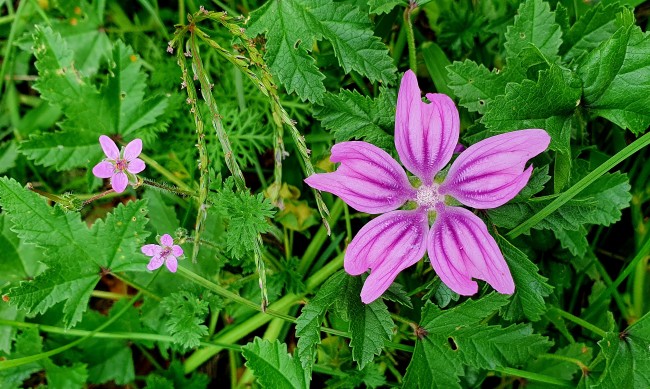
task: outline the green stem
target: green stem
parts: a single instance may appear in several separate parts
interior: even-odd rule
[[[414,3],[410,2],[406,8],[403,15],[404,19],[404,25],[406,29],[407,42],[408,46],[409,56],[409,67],[413,72],[417,72],[417,61],[414,34],[413,28],[411,20],[411,12],[415,9],[416,5]]]
[[[128,296],[123,294],[116,293],[98,290],[94,290],[91,292],[91,296],[93,297],[112,300],[121,300],[127,298],[128,298]]]
[[[181,196],[190,197],[197,197],[198,195],[196,191],[188,191],[175,187],[165,184],[159,183],[150,179],[140,177],[142,184],[148,186],[152,187],[156,189],[167,191]]]
[[[563,380],[553,377],[546,375],[522,370],[513,368],[505,367],[492,369],[495,371],[507,375],[519,377],[529,380],[535,381],[558,386],[567,387],[573,388],[575,386],[569,381]]]
[[[21,1],[18,5],[12,25],[6,42],[5,43],[5,49],[4,51],[2,65],[0,69],[0,92],[4,91],[3,90],[3,84],[5,80],[5,75],[10,64],[13,64],[13,61],[11,57],[12,51],[15,48],[14,41],[17,30],[17,27],[20,21],[21,14],[27,1]],[[4,96],[6,93],[3,93]]]
[[[328,229],[326,226],[322,225],[313,237],[300,262],[297,270],[299,274],[305,274],[313,262],[326,239],[328,235]],[[337,199],[330,212],[330,222],[332,226],[337,222],[346,204],[341,199]]]
[[[274,303],[270,305],[265,313],[259,313],[243,322],[224,331],[217,335],[213,340],[220,343],[233,344],[240,340],[267,323],[273,318],[268,312],[283,312],[289,309],[293,305],[299,303],[302,299],[304,294],[297,294],[289,293]],[[343,261],[342,254],[330,262],[307,280],[305,294],[311,292],[342,267]],[[216,346],[204,348],[197,350],[185,360],[185,372],[190,373],[224,348]]]
[[[553,201],[534,215],[510,231],[507,235],[508,238],[513,239],[518,236],[527,231],[573,198],[597,179],[613,168],[615,166],[650,144],[650,131],[617,153],[567,190],[561,194]]]
[[[60,347],[44,352],[26,357],[0,361],[0,371],[30,363],[38,361],[60,353],[70,349],[93,337],[97,333],[106,328],[116,321],[143,295],[141,291],[131,299],[131,303],[126,305],[118,311],[115,315],[111,317],[95,329],[83,337]]]
[[[584,328],[604,338],[606,335],[606,331],[605,331],[583,319],[573,315],[565,311],[558,308],[553,308],[553,312],[554,311],[560,316],[579,325]]]
[[[186,192],[190,192],[195,193],[193,189],[182,181],[171,172],[165,168],[153,159],[142,153],[138,156],[150,167],[157,171],[167,179]]]
[[[95,338],[102,339],[119,339],[166,342],[171,343],[177,341],[173,336],[150,333],[126,332],[107,332],[73,329],[67,329],[59,327],[47,325],[0,319],[0,326],[9,326],[17,328],[35,328],[42,332],[77,337],[86,337],[90,335]],[[227,349],[231,349],[237,351],[241,351],[241,347],[237,345],[202,341],[200,346],[218,346]]]
[[[635,270],[638,263],[647,258],[648,253],[650,253],[650,236],[647,236],[644,245],[639,250],[633,259],[619,275],[615,281],[607,287],[607,289],[600,294],[597,300],[586,309],[583,315],[586,319],[590,318],[600,307],[600,305],[604,303],[613,291],[615,289]],[[650,133],[646,134],[650,136]]]
[[[558,360],[568,362],[577,365],[581,370],[585,371],[589,371],[589,370],[588,366],[578,359],[556,354],[543,354],[538,356],[539,359],[545,359]]]

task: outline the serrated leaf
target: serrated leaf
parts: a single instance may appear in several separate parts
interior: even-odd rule
[[[262,387],[269,388],[288,388],[305,389],[309,387],[309,375],[303,369],[299,361],[293,358],[287,352],[287,346],[277,340],[273,342],[261,339],[256,337],[254,341],[248,344],[242,348],[242,354],[247,359],[246,366],[251,369]]]
[[[608,119],[623,128],[627,128],[637,135],[645,132],[650,124],[650,112],[647,108],[650,104],[650,95],[648,91],[650,87],[650,35],[643,32],[638,26],[634,25],[635,20],[630,11],[626,10],[618,15],[622,20],[622,25],[611,38],[605,41],[586,55],[579,65],[578,73],[584,84],[584,105],[593,114]]]
[[[594,388],[641,388],[650,386],[650,340],[650,313],[648,313],[621,333],[615,332],[610,332],[598,343],[606,360],[606,369]]]
[[[19,149],[26,157],[43,166],[51,166],[60,171],[78,167],[90,166],[91,161],[98,161],[103,154],[98,142],[99,137],[96,132],[79,129],[72,129],[51,133],[33,135],[26,141],[21,142]]]
[[[482,65],[477,64],[471,60],[466,60],[462,62],[455,62],[447,68],[450,82],[449,86],[459,98],[459,105],[463,106],[471,112],[478,112],[483,114],[488,106],[494,98],[505,93],[506,84],[511,80],[507,77],[494,71],[490,71]]]
[[[49,268],[31,281],[23,282],[17,287],[10,290],[10,302],[31,314],[43,313],[53,305],[63,301],[64,322],[69,328],[79,321],[83,312],[87,309],[90,294],[99,280],[103,266],[120,268],[127,259],[139,254],[135,248],[148,234],[144,230],[145,219],[142,211],[144,205],[143,201],[131,202],[126,206],[120,205],[112,215],[108,216],[106,222],[97,222],[90,231],[76,213],[64,212],[60,206],[50,207],[35,193],[25,189],[13,179],[0,178],[0,202],[4,210],[14,224],[14,230],[23,242],[35,244],[44,250],[43,261]]]
[[[87,365],[82,363],[76,363],[71,366],[58,366],[49,360],[45,360],[42,364],[45,370],[48,386],[49,389],[69,389],[84,388],[88,377]]]
[[[577,231],[558,229],[553,230],[554,235],[559,241],[562,247],[569,250],[572,255],[578,257],[584,257],[589,249],[589,243],[587,239],[588,230],[582,225]]]
[[[424,307],[421,322],[423,337],[416,342],[416,349],[404,380],[406,387],[460,387],[458,377],[464,374],[463,363],[473,367],[490,369],[506,366],[521,365],[531,358],[546,351],[551,345],[547,338],[533,333],[530,325],[514,325],[509,327],[493,326],[479,323],[507,303],[507,296],[493,293],[478,300],[469,300],[451,309],[443,311],[429,301]],[[449,341],[454,343],[454,349]]]
[[[507,63],[510,71],[515,71],[525,75],[527,70],[527,65],[522,59],[522,53],[534,47],[548,62],[552,63],[557,61],[558,57],[557,53],[562,42],[561,38],[562,34],[560,27],[555,20],[555,13],[551,11],[548,3],[541,0],[528,0],[521,4],[517,12],[513,26],[508,27],[505,35],[506,41],[505,46]]]
[[[35,277],[44,268],[43,264],[38,261],[42,259],[38,249],[32,245],[23,244],[15,232],[11,230],[13,226],[5,214],[0,214],[0,251],[4,256],[2,263],[3,272],[0,275],[0,285]]]
[[[576,231],[585,224],[609,225],[619,220],[621,216],[621,210],[628,207],[631,199],[630,187],[626,174],[614,173],[604,175],[575,197],[533,227],[534,229],[567,230]],[[535,198],[525,201],[513,201],[500,207],[487,211],[492,222],[499,226],[506,228],[513,228],[536,213],[553,200],[549,199],[539,200]]]
[[[389,13],[396,7],[400,5],[404,6],[408,6],[408,2],[405,0],[368,0],[368,4],[370,8],[370,13],[377,14]]]
[[[615,15],[620,8],[620,4],[614,3],[610,4],[598,3],[581,16],[565,35],[560,50],[566,62],[579,58],[584,54],[595,48],[604,41],[610,38],[616,31],[618,27],[616,23]]]
[[[39,78],[33,87],[40,92],[41,97],[53,104],[63,107],[72,106],[76,104],[82,104],[90,96],[96,93],[95,88],[89,84],[86,78],[74,68],[74,53],[68,46],[59,33],[55,32],[49,27],[36,26],[34,37],[34,53],[37,60],[35,65],[39,73]]]
[[[375,99],[363,96],[356,91],[343,90],[337,95],[329,93],[325,94],[322,107],[316,109],[314,116],[322,122],[323,127],[333,132],[336,142],[341,142],[351,140],[364,140],[381,148],[388,149],[395,147],[391,129],[394,122],[395,108],[395,94],[386,89],[382,89],[379,97]]]
[[[355,7],[329,0],[312,0],[306,1],[290,0],[276,1],[270,1],[251,14],[249,33],[254,36],[266,32],[267,44],[267,52],[265,57],[273,73],[277,75],[289,93],[297,92],[301,99],[315,102],[321,100],[325,91],[323,84],[324,75],[318,70],[313,59],[308,54],[312,49],[312,41],[326,39],[331,43],[339,63],[346,73],[353,70],[368,77],[372,81],[392,82],[395,78],[396,69],[385,45],[374,35],[368,18]]]
[[[546,283],[548,279],[540,275],[537,266],[530,261],[526,255],[501,236],[497,236],[497,241],[507,263],[515,282],[516,288],[508,304],[501,308],[501,312],[504,318],[508,320],[519,320],[525,317],[532,321],[538,321],[546,310],[546,303],[544,298],[549,296],[554,289]]]
[[[0,351],[0,356],[4,357],[17,358],[31,356],[42,352],[42,340],[36,328],[29,328],[22,331],[16,338],[12,352],[6,355]],[[30,375],[41,370],[39,363],[35,362],[25,364],[7,369],[0,369],[0,387],[10,389],[17,388],[21,388],[23,381],[30,377]]]
[[[186,291],[173,293],[166,297],[161,301],[161,305],[166,309],[168,317],[166,320],[166,328],[174,338],[174,342],[180,344],[184,349],[188,349],[198,347],[202,338],[208,334],[208,328],[203,323],[208,312],[208,303],[199,299],[194,295]]]
[[[62,170],[78,167],[87,167],[100,158],[101,152],[97,139],[102,135],[120,134],[127,138],[132,137],[135,131],[155,123],[157,118],[164,113],[168,103],[167,98],[156,95],[146,98],[146,74],[141,70],[142,62],[133,52],[131,48],[119,41],[115,44],[111,59],[110,74],[99,92],[93,83],[93,79],[75,69],[74,54],[60,34],[47,27],[37,27],[34,37],[34,51],[37,59],[36,66],[39,72],[39,78],[34,87],[41,93],[41,97],[53,104],[61,107],[67,118],[61,125],[62,131],[34,136],[21,144],[20,151],[36,163]]]
[[[322,342],[320,337],[321,327],[326,311],[335,301],[335,297],[340,294],[340,288],[345,276],[344,271],[339,271],[328,279],[319,289],[317,294],[306,304],[296,322],[296,334],[299,338],[297,345],[296,352],[303,368],[308,372],[311,372],[313,365],[316,346]]]
[[[524,80],[519,84],[510,82],[506,87],[505,95],[498,96],[490,104],[481,121],[489,130],[489,134],[493,135],[521,129],[538,128],[546,130],[552,138],[549,148],[566,154],[570,153],[570,140],[573,114],[579,102],[582,91],[580,81],[573,73],[554,65],[547,70],[540,72],[539,81]]]
[[[75,65],[77,69],[87,75],[92,75],[97,71],[101,62],[110,56],[111,44],[104,27],[104,22],[100,16],[98,10],[85,1],[76,1],[73,7],[78,7],[78,14],[74,13],[74,8],[62,11],[65,13],[75,15],[69,20],[52,20],[52,25],[56,31],[60,33],[68,44],[74,54]],[[57,2],[57,6],[61,6],[60,2]]]
[[[349,329],[351,336],[352,358],[359,363],[359,368],[362,369],[378,355],[383,350],[385,342],[391,340],[394,325],[387,308],[381,299],[377,299],[370,304],[365,304],[361,301],[360,294],[363,283],[362,277],[356,277],[346,276],[340,286],[339,292],[340,298],[336,299],[336,311],[345,321],[349,322]]]

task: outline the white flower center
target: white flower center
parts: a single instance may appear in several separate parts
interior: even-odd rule
[[[428,185],[423,185],[417,189],[416,197],[415,200],[419,207],[424,207],[427,209],[433,209],[438,203],[444,202],[445,196],[438,193],[439,185],[437,184]]]

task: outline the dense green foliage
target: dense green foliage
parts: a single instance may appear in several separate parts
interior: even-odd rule
[[[202,388],[214,386],[284,388],[331,387],[484,388],[650,388],[650,163],[650,44],[648,3],[634,0],[619,3],[529,0],[386,0],[222,0],[203,6],[196,2],[49,0],[0,2],[0,296],[0,388],[36,387],[63,388],[101,387]],[[525,128],[544,128],[552,139],[548,150],[533,160],[534,170],[528,185],[511,201],[498,208],[477,212],[497,241],[517,285],[513,295],[501,295],[481,281],[476,296],[458,296],[437,277],[426,258],[401,273],[383,297],[365,305],[359,296],[366,275],[352,277],[342,270],[346,246],[371,216],[354,210],[332,195],[316,193],[302,182],[307,175],[335,169],[328,158],[332,144],[350,140],[368,141],[395,156],[394,125],[399,80],[408,68],[416,72],[422,91],[448,94],[460,108],[462,145],[470,145],[491,136]],[[142,140],[145,169],[124,193],[116,193],[91,170],[104,156],[97,138],[106,134],[121,147],[137,138]],[[143,245],[160,243],[166,233],[183,249],[178,271],[148,270]]]

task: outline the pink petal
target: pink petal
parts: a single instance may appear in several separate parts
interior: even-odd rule
[[[142,246],[141,250],[145,255],[150,256],[154,256],[159,255],[162,250],[161,246],[153,244],[147,244],[149,245]]]
[[[163,246],[170,247],[173,245],[173,238],[168,234],[164,234],[161,238],[161,240],[160,240]]]
[[[183,255],[184,251],[183,250],[180,246],[176,245],[173,245],[172,248],[172,253],[175,257],[179,257]]]
[[[314,174],[304,181],[313,188],[335,194],[356,210],[373,214],[391,211],[396,209],[415,196],[415,191],[412,187],[402,167],[385,151],[371,144],[360,141],[351,141],[337,144],[332,147],[331,161],[341,163],[334,173]]]
[[[511,274],[502,254],[493,237],[489,234],[486,226],[481,219],[468,210],[460,207],[442,207],[439,212],[429,234],[428,241],[428,251],[432,266],[442,281],[452,290],[461,295],[472,295],[478,291],[478,285],[472,278],[484,280],[500,293],[507,294],[514,293],[515,286]]]
[[[170,272],[175,273],[177,270],[178,265],[177,258],[174,256],[170,254],[169,256],[168,254],[166,261],[165,260],[166,265]]]
[[[527,161],[546,150],[551,138],[544,130],[534,129],[528,129],[502,134],[488,138],[473,145],[459,155],[452,165],[445,180],[440,188],[440,193],[450,195],[462,203],[471,207],[481,209],[495,208],[504,204],[513,198],[527,183],[532,172],[532,166],[524,171]]]
[[[126,146],[124,150],[124,157],[127,161],[131,161],[138,157],[142,150],[142,140],[140,139],[134,139],[133,141],[129,142]]]
[[[158,255],[154,256],[154,258],[153,256],[147,266],[148,270],[152,271],[161,267],[165,259]]]
[[[349,245],[345,254],[344,265],[346,272],[352,275],[359,275],[370,269],[372,273],[366,280],[361,292],[361,300],[367,304],[378,298],[387,289],[402,270],[418,262],[425,253],[428,228],[427,213],[416,210],[414,211],[395,211],[379,216],[364,226],[357,234]]]
[[[122,172],[119,172],[114,174],[111,178],[111,184],[113,189],[118,193],[122,193],[126,188],[128,184],[128,178],[126,174]]]
[[[107,157],[114,160],[118,159],[120,155],[119,150],[117,146],[113,140],[107,136],[102,135],[99,137],[99,141],[102,148]]]
[[[141,159],[137,158],[128,162],[127,169],[130,173],[135,174],[142,172],[145,168],[146,167],[145,163]]]
[[[415,74],[409,70],[403,76],[398,96],[395,130],[395,144],[402,163],[408,170],[418,176],[425,185],[430,185],[433,181],[434,176],[450,161],[458,141],[460,124],[458,111],[453,101],[447,96],[443,94],[427,94],[427,98],[431,103],[429,104],[422,102],[420,91]]]
[[[93,167],[92,171],[95,176],[99,178],[108,178],[112,177],[113,174],[115,169],[113,164],[110,162],[106,161],[102,161]]]

